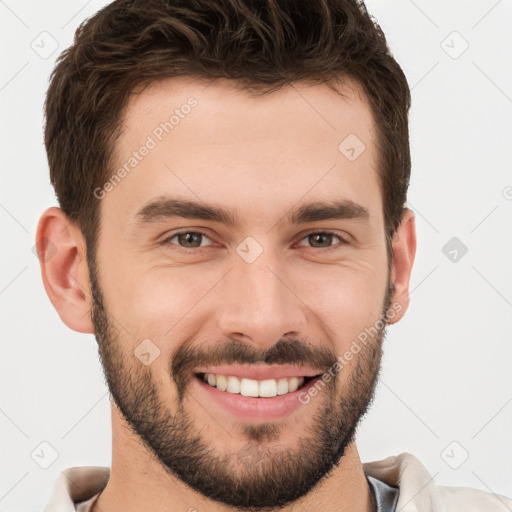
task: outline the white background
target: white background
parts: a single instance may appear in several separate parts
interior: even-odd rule
[[[412,278],[411,307],[403,320],[388,330],[382,377],[373,406],[360,428],[357,442],[363,462],[407,451],[417,456],[439,484],[474,487],[512,497],[512,168],[509,155],[512,144],[512,1],[496,0],[370,0],[366,5],[385,31],[390,46],[408,78],[413,97],[410,124],[413,169],[408,205],[417,212],[418,250]],[[111,443],[109,400],[93,336],[73,332],[60,321],[42,286],[38,261],[32,252],[38,218],[45,208],[57,204],[50,183],[43,144],[42,115],[44,96],[56,57],[70,43],[77,24],[106,4],[102,1],[46,1],[0,0],[1,65],[0,74],[0,166],[1,170],[0,205],[1,244],[0,309],[1,350],[0,373],[0,512],[43,510],[57,475],[67,466],[110,465]],[[454,236],[469,249],[453,263],[441,249]],[[52,450],[41,442],[48,442],[59,455],[47,469],[41,468],[30,455],[45,452],[46,463],[51,462]],[[31,46],[39,45],[39,52],[50,52],[53,44],[59,47],[44,60]],[[457,470],[452,468],[463,460],[467,451],[468,457]]]

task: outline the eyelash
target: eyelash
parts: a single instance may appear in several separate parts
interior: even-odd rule
[[[179,248],[181,252],[189,253],[198,253],[203,252],[201,246],[197,248],[184,248],[170,242],[174,238],[180,235],[187,234],[197,234],[211,240],[209,236],[205,232],[197,231],[186,230],[175,233],[162,241],[162,245],[175,245]],[[339,239],[340,243],[331,247],[325,248],[321,248],[309,247],[311,248],[320,250],[326,252],[338,249],[342,246],[348,244],[348,242],[338,234],[336,232],[328,230],[323,230],[319,231],[313,231],[307,234],[299,240],[301,241],[313,235],[322,235],[333,236]]]

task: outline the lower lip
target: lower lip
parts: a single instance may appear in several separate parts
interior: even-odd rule
[[[235,394],[220,390],[215,387],[211,386],[199,378],[194,376],[193,380],[199,388],[200,392],[206,393],[207,399],[219,405],[224,409],[235,416],[242,419],[258,420],[267,420],[280,419],[290,414],[294,411],[305,405],[307,405],[298,400],[305,393],[315,384],[319,377],[316,377],[310,380],[303,386],[295,391],[273,397],[247,397],[240,394]]]

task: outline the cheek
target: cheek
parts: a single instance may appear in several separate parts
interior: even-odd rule
[[[352,341],[363,331],[379,320],[383,307],[387,283],[387,273],[368,269],[343,267],[327,269],[323,272],[308,275],[301,283],[301,291],[297,293],[301,298],[311,309],[319,322],[319,327],[324,329],[324,335],[335,343],[337,352],[347,349]]]
[[[122,309],[118,313],[124,320],[127,330],[132,333],[134,337],[153,338],[162,341],[176,338],[187,328],[186,336],[190,335],[191,322],[201,309],[201,300],[204,296],[215,284],[218,280],[209,272],[204,272],[205,275],[198,276],[196,270],[181,268],[155,268],[148,270],[133,272],[129,280],[125,277],[117,290],[117,298]]]
[[[176,397],[176,389],[171,385],[170,366],[173,352],[186,340],[194,335],[194,329],[199,329],[201,325],[197,320],[197,308],[205,291],[205,284],[188,279],[184,269],[154,269],[143,272],[128,271],[120,266],[103,282],[104,294],[109,299],[105,303],[116,327],[122,350],[132,368],[137,368],[149,375],[156,385],[167,395]]]

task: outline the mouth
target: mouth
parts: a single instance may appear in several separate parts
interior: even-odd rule
[[[284,377],[277,379],[259,379],[241,378],[236,376],[202,372],[194,373],[195,378],[220,391],[236,395],[255,398],[272,398],[278,396],[286,395],[302,390],[308,386],[312,381],[316,381],[322,374],[311,376],[302,376]]]
[[[245,377],[240,368],[236,369],[231,367],[232,372],[240,374],[236,376],[229,375],[228,368],[224,368],[224,373],[211,373],[203,371],[194,373],[192,381],[199,401],[203,403],[203,408],[210,411],[211,415],[216,416],[220,414],[223,422],[226,418],[226,414],[239,420],[256,422],[280,420],[292,414],[304,414],[299,411],[311,410],[314,405],[303,398],[314,393],[309,391],[320,379],[323,374],[300,375],[300,369],[289,369],[285,372],[281,367],[280,374],[274,371],[275,379],[267,378],[252,379]],[[288,373],[293,376],[285,376],[284,373]],[[319,390],[315,390],[315,396]]]
[[[299,414],[306,409],[310,411],[314,404],[309,404],[309,395],[319,394],[320,384],[318,389],[312,389],[325,373],[320,368],[292,365],[267,365],[258,363],[246,365],[225,365],[195,368],[192,375],[193,388],[204,409],[209,410],[211,415],[222,415],[222,421],[226,418],[225,414],[243,421],[263,421],[278,420],[293,414]]]

